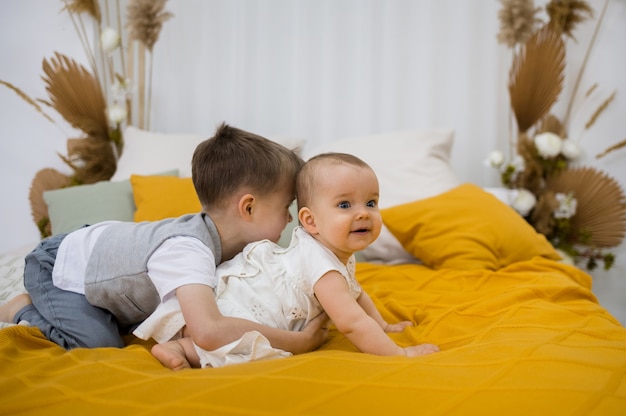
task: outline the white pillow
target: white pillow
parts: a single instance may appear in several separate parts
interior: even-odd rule
[[[381,209],[437,195],[458,186],[461,182],[448,164],[453,143],[454,131],[450,129],[427,129],[425,130],[401,131],[382,134],[346,138],[330,142],[318,147],[305,149],[304,160],[317,154],[327,152],[340,152],[353,154],[368,163],[376,173],[380,184],[380,198],[379,205]],[[362,259],[369,262],[393,264],[400,263],[413,263],[420,262],[414,256],[405,251],[398,241],[384,225],[379,238],[369,247],[360,253]]]
[[[124,146],[122,155],[118,161],[117,169],[111,180],[116,181],[129,179],[132,174],[149,175],[178,168],[180,177],[191,177],[191,160],[197,145],[212,135],[205,136],[192,134],[167,134],[145,131],[129,125],[124,132]],[[304,143],[303,139],[283,137],[267,137],[270,139],[281,144],[290,149],[300,149]]]

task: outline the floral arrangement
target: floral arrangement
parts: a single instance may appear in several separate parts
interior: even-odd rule
[[[539,17],[542,8],[535,8],[533,0],[500,0],[502,7],[499,16],[501,27],[497,40],[513,50],[513,59],[508,85],[513,119],[510,143],[510,154],[507,159],[502,151],[494,151],[488,156],[487,165],[499,169],[503,185],[513,190],[512,206],[539,232],[545,235],[564,257],[593,271],[601,261],[607,270],[612,267],[616,256],[605,249],[620,245],[626,232],[626,198],[618,182],[600,170],[590,167],[575,167],[581,153],[578,143],[569,137],[567,129],[573,102],[593,41],[589,46],[565,114],[561,119],[551,112],[563,88],[566,50],[565,41],[572,37],[575,26],[593,15],[593,9],[583,0],[550,0],[544,8],[549,20],[544,23]],[[613,91],[592,115],[585,126],[587,131],[616,96]],[[598,157],[625,146],[626,142],[621,142],[600,153]],[[593,40],[599,29],[606,7],[606,2],[594,33]],[[595,84],[587,94],[597,89]]]
[[[32,182],[30,193],[32,215],[42,237],[48,236],[51,232],[46,204],[42,197],[44,191],[82,184],[88,184],[110,179],[116,170],[117,162],[123,150],[123,126],[136,125],[141,128],[149,128],[152,64],[152,53],[163,23],[173,15],[163,10],[167,0],[127,0],[126,25],[123,27],[119,0],[111,8],[108,1],[88,0],[62,0],[62,12],[68,13],[85,52],[89,65],[89,70],[65,54],[57,52],[49,59],[44,58],[42,66],[48,99],[33,99],[13,84],[0,80],[0,84],[14,91],[53,124],[55,120],[44,111],[44,106],[53,109],[70,125],[82,132],[82,137],[67,139],[67,156],[59,155],[72,172],[70,176],[50,168],[45,168],[37,172]],[[99,35],[92,46],[87,30],[86,19],[92,20]],[[146,56],[151,62],[146,69]],[[138,118],[136,123],[133,116],[136,111]],[[146,88],[146,74],[148,78],[148,88]]]

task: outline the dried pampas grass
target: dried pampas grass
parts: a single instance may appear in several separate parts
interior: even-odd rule
[[[575,215],[570,219],[571,235],[575,242],[581,234],[589,234],[591,239],[590,245],[601,248],[618,246],[626,235],[626,197],[617,181],[604,173],[592,167],[580,168],[568,169],[549,179],[547,183],[547,188],[556,193],[560,192],[565,194],[572,192],[577,201],[577,209]]]
[[[57,52],[52,59],[43,61],[44,80],[52,105],[58,112],[70,125],[83,131],[89,136],[108,141],[108,123],[106,115],[106,103],[99,83],[89,71],[75,61]]]
[[[127,26],[129,30],[129,40],[136,40],[145,45],[148,50],[152,51],[153,47],[157,40],[164,22],[173,16],[173,14],[163,11],[165,4],[168,0],[130,0],[127,9]]]
[[[99,24],[101,21],[101,11],[100,6],[98,0],[64,0],[65,8],[64,6],[63,10],[67,10],[71,13],[77,13],[75,14],[85,13],[89,15],[95,19]]]
[[[558,208],[559,204],[553,191],[547,191],[540,196],[531,214],[530,220],[536,230],[540,233],[545,235],[549,239],[553,236],[555,228],[555,217],[551,214]]]
[[[601,104],[592,115],[585,125],[585,129],[588,129],[593,126],[593,125],[602,112],[603,112],[614,99],[616,94],[615,90],[606,100],[601,103]]]
[[[535,31],[537,26],[542,22],[536,15],[541,10],[539,7],[535,8],[533,0],[500,0],[502,7],[499,12],[498,16],[500,23],[500,30],[497,36],[498,42],[505,44],[512,48],[517,44],[523,44],[526,40],[530,38]]]
[[[519,132],[525,132],[546,114],[557,100],[563,88],[565,61],[565,46],[561,37],[546,25],[532,36],[514,58],[509,79],[509,90],[512,109],[517,121]]]
[[[138,79],[138,127],[141,128],[149,129],[150,125],[151,102],[152,90],[152,53],[153,47],[158,39],[163,23],[174,15],[163,10],[167,0],[130,0],[127,9],[127,25],[129,32],[129,41],[139,41],[138,56],[138,70],[139,74]],[[148,68],[149,74],[147,98],[145,84],[146,66],[145,62],[146,56],[146,49],[149,53],[150,63]],[[129,57],[129,65],[133,67],[132,57]],[[147,99],[147,110],[145,102]]]
[[[523,171],[519,173],[514,183],[515,187],[530,190],[534,195],[540,192],[543,185],[544,170],[542,165],[536,157],[536,147],[533,140],[525,133],[520,133],[517,143],[517,153],[523,158],[525,167]]]
[[[582,0],[551,0],[546,6],[546,11],[550,18],[549,24],[557,33],[561,33],[575,40],[573,33],[576,26],[589,18],[593,18],[593,10],[587,2]]]
[[[614,151],[622,148],[626,147],[626,139],[623,140],[609,147],[602,152],[596,155],[596,158],[601,158]]]
[[[71,184],[71,178],[52,168],[45,168],[37,172],[31,183],[29,194],[29,198],[32,217],[40,232],[41,237],[43,238],[51,235],[51,225],[49,220],[48,207],[43,197],[45,191],[58,189],[66,187]]]
[[[55,122],[49,115],[45,113],[39,104],[20,89],[12,84],[8,82],[0,80],[0,84],[3,85],[12,90],[21,98],[36,109],[36,111],[43,115],[46,119],[55,124]]]

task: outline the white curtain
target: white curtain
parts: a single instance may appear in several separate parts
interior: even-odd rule
[[[165,22],[154,50],[152,114],[150,130],[161,132],[186,132],[210,135],[221,121],[265,135],[289,135],[306,139],[309,146],[345,137],[405,129],[451,127],[457,131],[451,164],[461,179],[485,186],[499,185],[496,172],[483,166],[486,155],[493,149],[507,149],[509,109],[506,85],[511,58],[509,49],[497,43],[499,0],[168,0],[166,7],[175,17]],[[585,72],[574,110],[571,132],[587,152],[583,161],[600,167],[626,185],[625,149],[597,162],[592,155],[626,137],[626,76],[626,1],[610,0],[606,18]],[[39,237],[30,217],[28,189],[35,172],[45,167],[65,168],[56,153],[66,154],[65,143],[72,130],[55,128],[6,89],[0,92],[0,128],[4,136],[0,144],[0,191],[11,203],[0,206],[1,229],[0,250],[35,241]],[[41,76],[41,60],[57,50],[83,61],[84,57],[69,17],[60,11],[63,3],[46,0],[0,1],[0,79],[13,82],[35,97],[46,97]],[[568,42],[566,86],[563,96],[568,97],[596,23],[590,19],[575,30],[576,42]],[[617,97],[590,131],[584,131],[583,125],[594,108],[616,88]],[[594,98],[583,100],[585,90],[599,81]],[[589,0],[597,18],[605,0]],[[547,0],[535,1],[539,7]]]
[[[480,183],[487,172],[480,163],[501,137],[500,131],[506,131],[506,106],[500,101],[507,63],[496,40],[498,1],[469,2],[465,0],[262,0],[170,0],[166,8],[175,15],[164,26],[154,51],[153,110],[151,129],[164,132],[187,131],[210,134],[220,121],[265,134],[294,135],[306,139],[310,145],[343,137],[404,129],[439,127],[453,127],[456,131],[455,154],[477,153],[470,159],[460,160],[456,167],[461,176]]]

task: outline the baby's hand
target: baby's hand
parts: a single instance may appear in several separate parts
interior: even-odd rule
[[[403,321],[393,324],[387,324],[387,325],[384,330],[386,333],[390,333],[401,332],[408,326],[413,326],[413,323],[409,321]]]
[[[421,344],[415,346],[405,347],[404,349],[408,357],[413,357],[425,355],[433,353],[440,351],[439,347],[435,345],[431,344]]]

